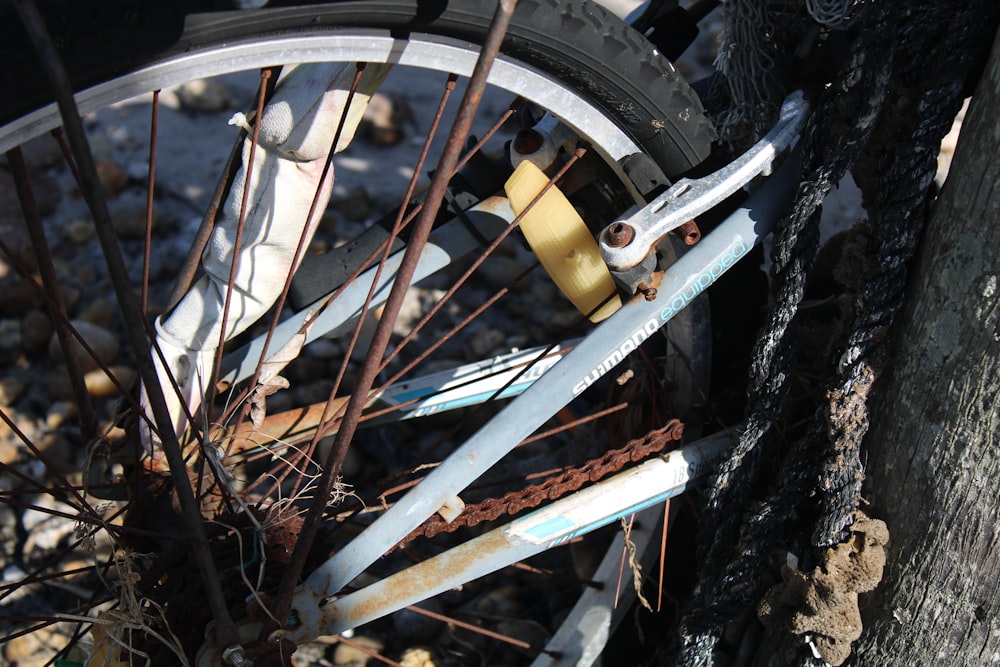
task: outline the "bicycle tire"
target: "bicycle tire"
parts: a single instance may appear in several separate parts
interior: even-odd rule
[[[621,123],[624,130],[654,158],[668,176],[680,174],[702,162],[709,154],[716,135],[699,99],[672,65],[639,35],[596,4],[580,0],[522,0],[502,46],[504,52],[571,84]],[[330,5],[312,5],[211,14],[192,14],[178,43],[154,59],[133,62],[133,69],[213,44],[253,38],[260,34],[308,34],[330,28],[358,27],[385,28],[396,34],[424,32],[481,43],[492,15],[477,0],[455,0],[429,5],[412,0],[351,0]],[[101,59],[91,66],[86,60],[99,56],[97,48],[73,55],[83,61],[75,64],[89,82],[104,81],[121,66]],[[0,103],[0,120],[9,118],[22,100],[13,94]]]
[[[645,103],[641,113],[631,114],[632,105],[621,103],[622,90],[609,91],[606,79],[616,70],[605,63],[622,63],[622,52],[640,56],[641,63],[630,67],[648,76],[657,58],[622,26],[583,3],[526,2],[528,9],[546,6],[545,16],[557,5],[561,7],[559,25],[567,24],[576,28],[572,35],[584,42],[592,37],[607,46],[599,74],[583,75],[575,64],[572,72],[554,72],[567,75],[570,89],[586,83],[582,95],[615,121],[619,121],[625,133],[673,174],[691,167],[705,155],[711,140],[711,127],[701,114],[696,98],[678,78],[663,76],[669,67],[653,77],[650,87],[669,91],[673,106],[670,114],[654,111]],[[410,28],[410,35],[433,29],[450,40],[480,38],[489,17],[470,18],[472,3],[450,3],[447,12],[414,30],[413,2],[389,3],[351,2],[325,7],[274,9],[260,14],[246,13],[206,16],[203,21],[193,21],[191,31],[185,35],[172,52],[159,57],[150,67],[198,52],[213,53],[219,44],[229,48],[244,41],[255,46],[262,37],[253,31],[268,25],[265,35],[269,40],[292,36],[299,38],[324,32],[323,26],[351,24],[347,16],[367,7],[384,7],[390,18],[378,18],[374,27],[380,31],[390,27],[393,39],[400,39],[398,31],[405,25]],[[571,47],[561,40],[557,49],[535,45],[524,35],[544,35],[537,25],[552,27],[552,20],[535,22],[536,15],[531,14],[532,20],[518,23],[508,44],[529,68],[552,74],[561,61],[558,48]],[[0,130],[0,142],[21,138],[20,130]],[[660,127],[649,119],[676,116],[677,120]],[[582,59],[593,59],[590,53],[574,47],[573,51]],[[458,5],[468,6],[458,19],[451,12]],[[37,121],[43,114],[30,125],[37,131],[49,121]],[[628,153],[605,156],[614,160],[625,158]],[[698,113],[685,116],[677,110],[690,112],[693,107]],[[250,22],[246,17],[259,17],[261,23]],[[324,17],[317,25],[317,11]],[[405,11],[393,14],[401,5]],[[641,95],[648,104],[650,96]]]

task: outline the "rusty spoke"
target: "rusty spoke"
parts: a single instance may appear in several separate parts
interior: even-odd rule
[[[226,331],[229,317],[234,283],[239,264],[239,259],[248,209],[255,154],[259,144],[260,123],[265,103],[267,84],[273,73],[271,69],[262,69],[260,73],[261,83],[259,88],[256,111],[249,152],[246,162],[248,166],[243,188],[237,227],[234,238],[234,244],[221,323],[220,335],[212,369],[211,379],[208,385],[209,396],[205,399],[205,409],[209,410],[215,399],[217,382],[226,340]]]
[[[228,646],[236,642],[238,635],[222,594],[205,534],[201,515],[187,478],[179,444],[169,425],[171,421],[150,355],[143,317],[136,298],[129,285],[123,259],[106,204],[101,193],[99,180],[68,77],[36,6],[29,0],[15,0],[14,4],[34,48],[38,52],[46,75],[52,83],[71,149],[80,170],[83,195],[96,223],[97,234],[121,308],[132,349],[136,356],[141,377],[148,389],[156,423],[162,426],[163,446],[168,459],[176,489],[191,538],[192,548],[201,571],[209,606],[216,621],[216,637],[220,645]]]
[[[323,184],[327,179],[333,164],[333,158],[341,137],[352,104],[365,69],[365,63],[357,63],[355,75],[353,79],[344,104],[344,111],[341,115],[328,151],[326,159],[306,216],[306,220],[295,249],[291,266],[296,268],[303,257],[310,234],[309,222],[316,214],[322,195]],[[279,323],[281,314],[291,286],[294,270],[288,273],[279,296],[274,306],[274,316],[268,329],[260,356],[253,375],[248,384],[252,391],[258,382],[274,332]],[[244,404],[239,422],[244,420],[249,412],[249,402]]]
[[[149,151],[147,180],[146,215],[144,235],[143,267],[142,271],[140,305],[141,311],[145,314],[148,308],[148,295],[152,228],[153,222],[153,203],[155,179],[156,154],[159,119],[159,97],[160,91],[156,89],[153,93],[151,109]]]
[[[405,294],[408,288],[449,182],[456,169],[457,162],[486,84],[486,77],[498,52],[516,2],[500,0],[492,23],[430,187],[425,205],[417,221],[372,340],[368,357],[361,370],[355,391],[348,402],[341,425],[324,465],[323,474],[317,484],[317,498],[327,498],[331,492],[377,374]],[[324,502],[316,502],[310,507],[277,594],[275,606],[278,619],[285,618],[291,606],[292,595],[318,531],[326,506]]]
[[[49,305],[56,332],[69,374],[69,381],[80,411],[81,423],[81,436],[87,441],[97,433],[97,422],[93,406],[85,386],[81,364],[67,327],[64,323],[68,321],[60,287],[46,237],[41,225],[41,220],[20,148],[8,150],[7,156],[29,235],[35,252],[45,291],[50,296]]]

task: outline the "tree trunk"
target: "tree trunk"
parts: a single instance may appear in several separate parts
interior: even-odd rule
[[[869,454],[864,495],[872,503],[868,514],[887,521],[891,535],[883,583],[861,607],[866,630],[855,646],[854,663],[869,665],[1000,665],[1000,406],[1000,127],[995,116],[1000,112],[1000,42],[998,38],[967,115],[950,174],[929,221],[911,283],[909,302],[898,328],[891,375],[886,380],[866,443]]]

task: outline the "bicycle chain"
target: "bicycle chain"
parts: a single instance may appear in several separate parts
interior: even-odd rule
[[[669,443],[681,440],[685,426],[680,420],[674,419],[661,428],[651,431],[642,438],[632,440],[620,449],[611,450],[579,467],[571,469],[537,484],[468,506],[450,523],[435,514],[396,545],[401,546],[419,537],[432,537],[443,532],[453,532],[462,527],[473,527],[485,521],[492,521],[504,515],[512,515],[526,509],[534,508],[546,501],[556,500],[564,495],[577,490],[587,483],[594,483],[620,470],[628,464],[638,462],[665,449]]]

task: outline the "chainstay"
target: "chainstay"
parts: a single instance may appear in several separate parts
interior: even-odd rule
[[[396,547],[400,546],[420,537],[432,537],[441,533],[450,533],[464,527],[473,527],[485,521],[491,521],[506,515],[514,515],[526,509],[532,509],[547,501],[554,501],[569,493],[577,491],[587,483],[595,483],[619,471],[627,465],[639,462],[666,449],[668,445],[682,439],[685,425],[679,420],[673,418],[664,426],[647,433],[644,437],[631,440],[619,449],[612,450],[579,466],[549,478],[541,483],[510,492],[498,498],[491,498],[476,504],[466,506],[456,518],[449,523],[437,515],[430,518],[404,538]]]

